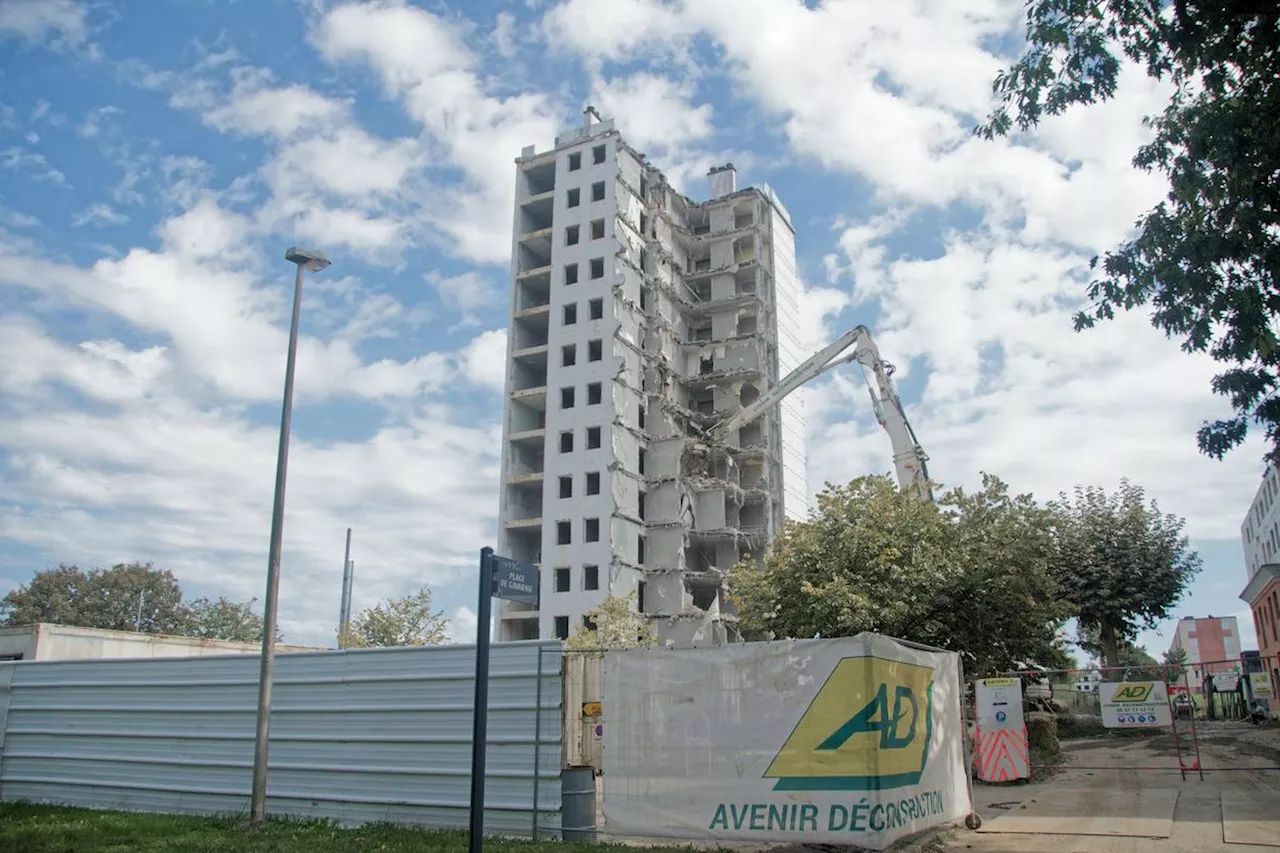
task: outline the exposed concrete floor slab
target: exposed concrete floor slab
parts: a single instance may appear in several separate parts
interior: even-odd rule
[[[1224,842],[1234,845],[1258,845],[1280,848],[1280,796],[1273,792],[1241,792],[1224,792],[1221,796],[1222,821]]]
[[[1062,791],[1055,796],[1037,798],[985,821],[979,833],[1051,834],[1099,836],[1128,836],[1154,838],[1168,838],[1171,834],[1175,809],[1179,793],[1177,789],[1162,789],[1127,791],[1108,791],[1091,788],[1076,788]]]

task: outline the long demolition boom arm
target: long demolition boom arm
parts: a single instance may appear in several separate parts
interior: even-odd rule
[[[933,500],[927,469],[927,456],[917,440],[891,378],[895,367],[883,360],[869,330],[864,326],[857,326],[809,358],[752,403],[710,429],[707,438],[717,441],[755,420],[800,387],[826,372],[851,361],[856,361],[871,371],[875,378],[876,389],[868,388],[876,419],[889,435],[898,482],[901,487],[913,489],[921,498]],[[845,354],[852,346],[853,352]]]

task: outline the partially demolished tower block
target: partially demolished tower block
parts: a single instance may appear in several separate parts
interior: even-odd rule
[[[786,517],[803,517],[806,510],[804,422],[800,401],[793,397],[714,447],[699,438],[703,430],[748,404],[802,361],[798,328],[800,288],[795,262],[794,233],[788,213],[767,185],[738,190],[732,164],[710,171],[710,199],[698,203],[676,192],[665,177],[622,139],[614,125],[588,107],[583,126],[557,137],[554,150],[538,154],[529,146],[517,161],[510,324],[508,335],[498,552],[541,567],[540,606],[501,602],[498,635],[503,640],[567,637],[606,596],[636,593],[635,606],[652,619],[661,642],[675,646],[737,640],[734,611],[724,594],[724,577],[741,559],[759,559]]]

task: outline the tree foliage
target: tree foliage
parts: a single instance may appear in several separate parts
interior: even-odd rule
[[[253,599],[247,602],[235,602],[222,597],[215,600],[200,598],[191,601],[186,608],[186,622],[183,634],[194,637],[256,643],[261,643],[263,636],[263,619],[254,606],[257,600]],[[276,641],[283,638],[277,630]]]
[[[339,648],[355,648],[436,645],[445,642],[449,622],[442,612],[432,610],[433,592],[425,586],[416,592],[402,598],[389,600],[364,610],[353,619],[347,632],[338,634]]]
[[[1280,342],[1273,319],[1280,309],[1280,122],[1280,32],[1276,3],[1260,0],[1150,0],[1029,0],[1027,7],[1027,50],[1014,66],[998,75],[993,85],[1000,103],[977,133],[989,138],[1036,125],[1044,117],[1112,98],[1124,58],[1143,64],[1149,77],[1171,81],[1176,89],[1162,114],[1146,118],[1155,135],[1133,158],[1135,167],[1163,172],[1171,182],[1167,198],[1139,219],[1135,236],[1102,258],[1100,274],[1088,286],[1089,305],[1075,316],[1078,331],[1125,310],[1150,304],[1152,325],[1181,340],[1186,352],[1207,352],[1225,367],[1211,382],[1214,392],[1229,398],[1235,416],[1201,425],[1197,441],[1202,452],[1219,459],[1244,440],[1251,420],[1263,425],[1274,458],[1280,461]]]
[[[1154,499],[1148,503],[1143,490],[1124,479],[1114,496],[1099,487],[1076,487],[1073,500],[1064,495],[1051,505],[1055,546],[1052,567],[1053,576],[1079,625],[1083,648],[1101,657],[1106,666],[1122,666],[1120,651],[1124,643],[1132,643],[1140,629],[1150,628],[1167,616],[1201,566],[1201,559],[1183,534],[1184,520],[1171,514],[1162,514]]]
[[[1167,651],[1162,658],[1167,680],[1170,684],[1183,684],[1189,660],[1186,650],[1182,648],[1175,648]]]
[[[587,612],[586,617],[594,627],[580,625],[566,642],[566,648],[574,650],[595,650],[652,646],[658,641],[650,621],[646,616],[635,611],[634,606],[637,594],[633,592],[625,596],[607,596],[598,607]]]
[[[104,629],[150,633],[182,633],[186,617],[179,583],[170,571],[154,569],[151,564],[126,563],[103,569],[83,570],[73,565],[63,565],[36,573],[30,582],[9,592],[0,604],[5,625],[18,625],[42,622]]]
[[[1031,662],[1060,667],[1067,659],[1056,632],[1064,616],[1049,569],[1053,546],[1050,515],[1026,495],[1012,495],[1000,479],[984,474],[982,489],[971,495],[958,488],[945,492],[936,505],[901,491],[888,476],[864,476],[843,487],[828,484],[817,499],[817,510],[808,522],[788,522],[758,571],[744,566],[730,576],[731,592],[745,632],[795,638],[850,636],[867,630],[963,653],[968,673],[982,676]]]
[[[0,602],[0,624],[14,626],[41,622],[113,630],[183,635],[232,641],[261,642],[262,618],[253,611],[253,602],[239,603],[220,598],[215,602],[203,597],[184,604],[181,587],[171,571],[156,569],[150,564],[127,563],[104,569],[84,570],[71,564],[37,572],[30,582],[9,592]]]

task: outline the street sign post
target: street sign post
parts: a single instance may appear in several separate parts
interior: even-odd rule
[[[490,650],[491,603],[494,597],[537,606],[539,599],[539,573],[537,567],[494,554],[493,549],[486,547],[481,550],[478,604],[471,777],[469,852],[476,853],[482,852],[487,724],[487,708]]]

